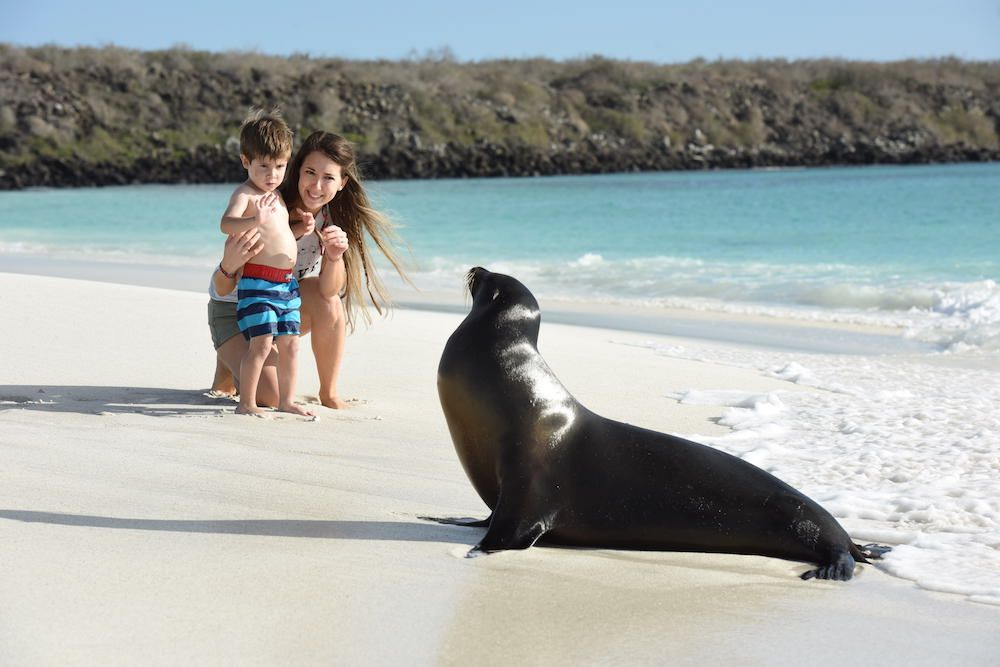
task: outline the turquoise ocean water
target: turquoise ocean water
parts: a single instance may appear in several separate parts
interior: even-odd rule
[[[1000,338],[1000,164],[658,173],[516,179],[386,181],[368,183],[376,204],[399,221],[416,283],[425,289],[454,291],[467,267],[481,265],[515,274],[541,297],[668,306],[685,309],[778,315],[813,320],[885,324],[904,328],[912,336],[950,350],[997,349]],[[233,185],[178,185],[0,192],[0,260],[30,256],[208,269],[218,258],[223,240],[216,224]]]

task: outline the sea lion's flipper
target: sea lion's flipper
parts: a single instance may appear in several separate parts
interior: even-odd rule
[[[469,527],[475,527],[488,528],[492,518],[492,514],[484,519],[476,519],[468,517],[440,517],[418,516],[417,518],[442,524]]]
[[[863,545],[855,545],[867,559],[874,560],[881,560],[884,556],[884,555],[892,550],[891,546],[870,543]]]
[[[489,553],[497,551],[526,549],[534,544],[548,529],[548,525],[540,520],[532,521],[523,519],[508,521],[498,520],[495,515],[486,535],[470,552],[469,556],[473,556],[480,552]]]
[[[854,558],[848,550],[844,549],[836,554],[829,563],[822,565],[816,569],[807,571],[800,576],[804,580],[808,580],[813,578],[830,580],[847,581],[853,577],[854,570],[856,562]]]
[[[515,549],[525,549],[533,545],[551,526],[551,516],[536,509],[531,494],[527,489],[530,485],[522,476],[511,476],[507,478],[516,480],[512,485],[509,481],[501,490],[501,494],[491,517],[487,533],[471,552],[470,556],[480,552],[490,552]]]

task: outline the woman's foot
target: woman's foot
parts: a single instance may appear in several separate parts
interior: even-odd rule
[[[217,399],[234,399],[238,398],[238,394],[233,392],[229,392],[212,389],[205,393],[204,395],[210,398]]]
[[[303,416],[314,417],[316,413],[303,406],[293,403],[281,403],[278,408],[279,411],[286,412]]]
[[[235,396],[238,392],[234,376],[224,364],[217,358],[217,362],[210,393],[219,396]]]
[[[344,409],[348,407],[348,403],[335,395],[332,396],[320,397],[320,401],[323,406],[333,409]]]

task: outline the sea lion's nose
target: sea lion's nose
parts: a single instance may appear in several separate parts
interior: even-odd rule
[[[470,294],[474,294],[476,287],[480,282],[483,276],[489,273],[489,271],[482,267],[477,266],[471,268],[466,275],[466,283],[469,288]]]

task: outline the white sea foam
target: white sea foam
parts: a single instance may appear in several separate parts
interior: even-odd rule
[[[683,403],[724,407],[721,423],[733,431],[721,437],[686,435],[758,464],[818,501],[840,520],[856,540],[890,542],[895,548],[878,567],[926,589],[959,594],[979,603],[1000,604],[1000,410],[1000,372],[963,369],[898,358],[794,354],[705,347],[651,346],[658,354],[749,368],[812,390],[775,391],[763,394],[739,391],[688,391],[670,397]]]
[[[933,307],[929,309],[928,316],[914,321],[907,333],[913,337],[937,343],[949,351],[962,352],[972,349],[1000,350],[1000,285],[991,280],[957,285],[946,285],[936,292]]]
[[[587,253],[569,265],[579,267],[589,267],[602,265],[604,261],[601,255],[593,253]]]

